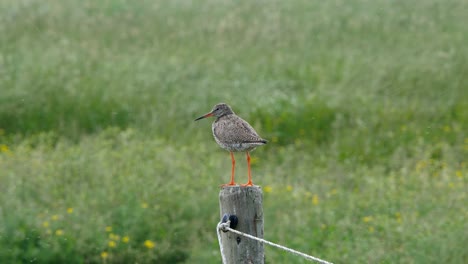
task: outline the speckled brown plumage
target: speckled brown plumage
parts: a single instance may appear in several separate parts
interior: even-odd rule
[[[252,186],[250,166],[250,157],[249,152],[259,146],[266,144],[266,140],[261,138],[250,124],[235,114],[227,104],[221,103],[213,107],[212,111],[196,119],[196,121],[211,116],[215,116],[216,118],[212,125],[212,131],[216,142],[223,148],[231,152],[232,166],[231,182],[225,185],[235,185],[234,180],[234,173],[235,161],[232,152],[245,151],[247,156],[249,179],[248,183],[243,186]]]

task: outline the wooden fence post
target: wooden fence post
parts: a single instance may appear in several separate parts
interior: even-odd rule
[[[264,231],[263,226],[263,208],[262,204],[263,198],[261,188],[258,186],[247,187],[233,186],[226,186],[221,190],[219,195],[220,205],[220,213],[221,219],[225,214],[237,216],[238,222],[235,229],[242,232],[261,238],[263,238]],[[264,247],[263,243],[230,232],[222,233],[222,249],[226,259],[227,264],[264,264]]]

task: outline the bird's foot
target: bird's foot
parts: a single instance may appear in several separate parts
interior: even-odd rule
[[[253,181],[250,181],[245,184],[241,184],[240,186],[242,187],[246,187],[253,186],[255,185],[251,182]]]
[[[236,186],[238,185],[233,182],[231,182],[229,183],[220,185],[221,188],[231,186]]]

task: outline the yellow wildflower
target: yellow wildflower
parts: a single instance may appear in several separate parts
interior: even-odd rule
[[[449,133],[447,132],[451,132],[451,127],[447,125],[445,125],[443,129],[445,131],[443,132]]]
[[[293,190],[293,187],[291,185],[287,185],[286,190],[289,192]]]
[[[68,214],[72,214],[73,212],[73,208],[71,207],[69,208],[67,208],[67,212]]]
[[[56,221],[60,218],[59,217],[58,215],[53,215],[51,218],[51,220]]]
[[[155,244],[155,243],[150,240],[146,240],[144,243],[144,246],[149,249],[154,248]]]
[[[268,185],[264,187],[265,194],[266,193],[271,193],[272,191],[272,187]]]
[[[0,152],[6,153],[10,152],[9,148],[8,146],[4,144],[0,144]]]
[[[108,256],[108,252],[104,251],[102,252],[101,253],[101,258],[106,259]]]
[[[401,223],[402,221],[401,214],[402,213],[399,212],[395,213],[395,216],[398,223]]]
[[[370,233],[373,233],[374,231],[374,227],[370,226],[368,229]]]
[[[57,229],[55,232],[55,235],[60,236],[62,236],[64,233],[65,232],[61,229]]]
[[[312,198],[312,204],[314,205],[318,205],[319,203],[319,199],[318,195],[314,194]]]
[[[105,229],[106,232],[111,232],[112,230],[112,226],[106,226]]]
[[[372,216],[366,216],[365,218],[364,216],[362,220],[366,223],[373,221],[373,220]]]
[[[108,246],[111,248],[117,247],[116,246],[116,242],[111,240],[111,241],[108,242]]]
[[[463,171],[457,170],[455,173],[455,174],[458,178],[462,178],[463,177],[462,172]]]
[[[144,201],[141,205],[141,207],[145,209],[148,208],[148,204],[145,202]]]
[[[46,228],[47,227],[49,226],[49,222],[48,221],[44,221],[42,224],[42,226]]]
[[[124,243],[128,243],[130,239],[128,236],[124,236],[123,238],[122,236],[122,242]]]
[[[257,164],[259,160],[257,157],[251,157],[251,162],[250,160],[251,165]]]

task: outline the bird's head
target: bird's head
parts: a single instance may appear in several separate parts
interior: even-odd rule
[[[224,103],[218,103],[220,104],[216,104],[213,108],[212,111],[196,119],[195,120],[195,121],[208,117],[213,116],[219,118],[226,115],[233,114],[235,114],[234,113],[230,107],[230,106]]]

